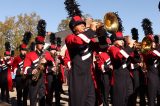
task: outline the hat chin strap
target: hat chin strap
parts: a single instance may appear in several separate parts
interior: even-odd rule
[[[36,47],[36,51],[40,52],[39,53],[43,52],[43,47],[41,50],[37,48]]]
[[[114,45],[119,48],[123,48],[123,46],[118,44],[119,43],[115,43]]]

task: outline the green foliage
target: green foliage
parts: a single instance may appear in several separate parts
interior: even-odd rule
[[[0,22],[0,48],[2,51],[0,55],[3,55],[4,49],[4,44],[7,40],[8,41],[11,43],[11,49],[13,50],[17,50],[17,49],[21,43],[22,41],[23,36],[25,32],[25,31],[29,31],[33,33],[33,35],[36,35],[37,33],[37,29],[36,29],[38,21],[40,20],[40,16],[35,13],[26,14],[25,12],[25,14],[21,14],[16,16],[10,17],[6,17],[5,21],[4,22]]]
[[[61,20],[60,24],[58,25],[58,29],[56,30],[60,31],[69,30],[69,24],[70,18],[66,18],[66,19]]]

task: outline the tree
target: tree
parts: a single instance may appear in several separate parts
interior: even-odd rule
[[[69,29],[69,24],[70,18],[66,18],[66,19],[61,20],[60,24],[58,26],[58,31],[60,31],[69,30],[70,28]]]
[[[17,45],[16,48],[18,47],[21,42],[20,43],[18,42],[20,38],[21,40],[25,32],[26,31],[30,31],[34,36],[37,35],[37,26],[39,19],[40,21],[40,16],[35,13],[30,13],[32,14],[21,14],[17,16],[17,20],[18,20],[16,23],[16,28],[14,32],[15,32],[15,44],[13,45]]]
[[[11,43],[11,49],[14,50],[18,48],[22,41],[23,36],[25,32],[25,31],[29,31],[32,32],[33,35],[36,35],[37,33],[37,29],[36,29],[38,21],[39,21],[40,17],[40,16],[35,13],[30,13],[32,14],[22,14],[15,16],[11,17],[7,17],[4,22],[0,22],[0,49],[3,51],[4,51],[4,44],[7,40],[8,41]],[[3,53],[3,52],[1,52],[1,56]]]

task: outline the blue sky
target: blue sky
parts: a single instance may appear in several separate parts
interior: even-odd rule
[[[89,14],[94,18],[99,19],[103,19],[104,14],[111,11],[116,12],[118,12],[123,22],[122,24],[123,24],[125,31],[124,30],[124,35],[130,35],[131,33],[130,29],[134,27],[138,28],[140,40],[144,37],[144,33],[141,26],[141,22],[143,18],[148,18],[152,21],[153,25],[153,32],[156,34],[160,34],[160,13],[158,9],[158,6],[159,0],[77,0],[77,1],[81,6],[80,5],[81,12],[82,10],[84,14]],[[64,0],[1,0],[1,4],[0,8],[1,12],[0,13],[0,21],[4,21],[6,17],[15,16],[21,13],[29,13],[36,12],[39,16],[40,14],[41,18],[46,20],[47,24],[47,31],[57,32],[57,27],[61,20],[67,17],[67,13],[65,9],[64,2]]]

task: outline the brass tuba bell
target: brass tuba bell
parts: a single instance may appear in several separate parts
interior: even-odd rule
[[[141,51],[142,53],[146,53],[147,51],[151,50],[152,45],[152,41],[146,36],[147,37],[144,37],[141,43]]]
[[[107,13],[106,13],[104,17],[104,27],[107,31],[111,33],[116,32],[118,31],[118,27],[119,27],[117,16],[116,17],[115,13],[111,12]]]

